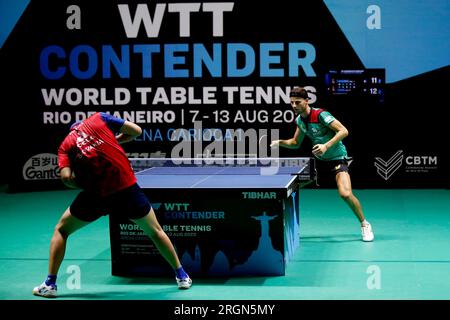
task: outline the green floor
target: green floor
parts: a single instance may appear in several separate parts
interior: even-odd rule
[[[360,242],[359,227],[356,219],[334,190],[301,190],[300,244],[293,261],[289,262],[285,276],[223,279],[194,279],[194,285],[190,290],[182,291],[177,289],[172,279],[162,278],[124,278],[111,276],[108,221],[105,217],[81,230],[70,239],[66,255],[58,277],[59,299],[114,299],[215,300],[224,299],[229,300],[252,299],[256,300],[349,299],[450,299],[450,190],[355,190],[375,231],[375,243]],[[42,282],[46,275],[49,243],[53,228],[63,210],[75,196],[76,191],[53,191],[15,194],[0,193],[0,299],[18,299],[22,300],[43,299],[31,295],[32,288]],[[71,266],[78,267],[81,272],[81,289],[71,288]]]

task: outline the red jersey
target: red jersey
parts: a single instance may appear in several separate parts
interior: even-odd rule
[[[117,141],[115,137],[115,132],[118,132],[124,121],[105,113],[96,113],[74,128],[67,136],[61,144],[58,151],[58,162],[59,168],[69,167],[73,170],[77,184],[83,189],[104,196],[124,189],[136,183],[136,178],[130,163],[122,147]]]

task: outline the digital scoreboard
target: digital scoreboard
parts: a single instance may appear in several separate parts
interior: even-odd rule
[[[371,97],[375,97],[382,101],[384,100],[385,69],[361,69],[359,70],[330,70],[326,75],[325,81],[326,85],[327,93],[332,96],[349,95]]]

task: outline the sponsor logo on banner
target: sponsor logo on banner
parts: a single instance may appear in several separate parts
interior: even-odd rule
[[[405,159],[405,171],[409,173],[428,173],[432,171],[437,170],[438,157],[436,156],[427,156],[415,155],[413,156],[407,156]]]
[[[419,174],[422,173],[429,173],[438,169],[438,157],[433,155],[404,155],[403,150],[399,150],[392,156],[389,159],[385,160],[379,157],[375,157],[375,161],[374,164],[377,169],[377,173],[385,180],[390,179],[396,171],[397,172],[404,164],[404,172],[407,173]]]
[[[401,166],[403,158],[403,151],[399,149],[392,157],[386,161],[378,157],[375,158],[375,162],[374,164],[377,169],[377,173],[385,180],[388,180]]]
[[[26,161],[22,171],[24,180],[50,180],[59,179],[60,175],[59,171],[57,155],[49,153],[42,153],[40,154],[34,155]]]

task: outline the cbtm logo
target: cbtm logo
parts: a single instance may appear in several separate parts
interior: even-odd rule
[[[398,150],[392,157],[387,160],[384,160],[379,157],[375,157],[375,161],[374,164],[377,169],[377,173],[385,180],[388,180],[401,166],[404,157],[403,152],[402,150]]]
[[[405,163],[405,173],[429,173],[430,171],[437,170],[438,158],[437,156],[425,156],[413,155],[405,156],[402,150],[398,150],[395,154],[388,159],[384,160],[379,157],[375,157],[375,161],[374,164],[377,169],[377,173],[385,180],[387,180]]]
[[[23,178],[26,180],[50,180],[59,179],[60,175],[58,164],[58,159],[57,155],[49,153],[41,153],[33,156],[27,160],[23,167]]]
[[[437,165],[437,156],[410,156],[406,157],[405,161],[407,165],[421,165],[430,166]]]

